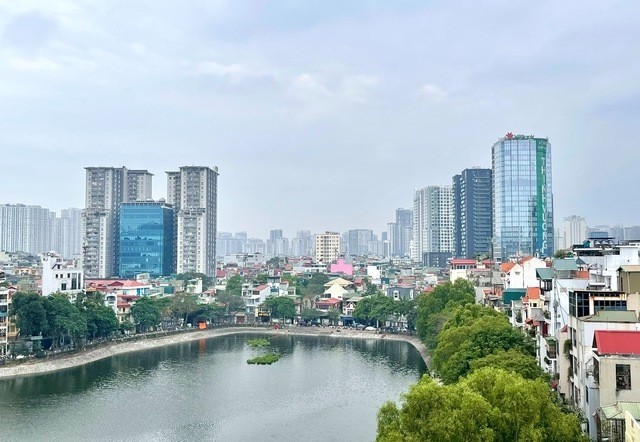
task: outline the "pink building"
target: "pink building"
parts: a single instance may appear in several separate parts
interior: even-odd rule
[[[330,273],[340,273],[348,276],[352,276],[353,274],[353,266],[350,264],[345,263],[345,262],[344,258],[339,258],[335,264],[331,264],[330,267]]]

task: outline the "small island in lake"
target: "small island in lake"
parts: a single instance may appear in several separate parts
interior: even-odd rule
[[[273,363],[278,361],[280,359],[281,355],[276,353],[269,353],[271,354],[267,354],[260,356],[258,356],[248,360],[247,361],[248,364],[269,365]]]

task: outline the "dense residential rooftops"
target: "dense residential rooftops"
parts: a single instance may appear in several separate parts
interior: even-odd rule
[[[640,356],[640,331],[603,330],[596,330],[594,333],[594,346],[597,350],[597,355],[617,355]]]

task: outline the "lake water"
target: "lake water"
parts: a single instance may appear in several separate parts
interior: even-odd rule
[[[427,369],[414,347],[403,341],[349,339],[325,337],[271,336],[271,348],[284,356],[271,366],[248,365],[245,360],[268,351],[247,346],[245,341],[257,335],[235,335],[214,338],[113,357],[81,367],[42,376],[0,381],[0,441],[144,440],[149,441],[369,441],[376,439],[376,412],[386,400],[397,400]]]

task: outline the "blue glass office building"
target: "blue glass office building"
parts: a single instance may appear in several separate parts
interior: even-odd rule
[[[537,138],[532,135],[516,135],[509,133],[492,146],[493,234],[493,257],[505,261],[511,256],[526,255],[544,257],[552,255],[554,240],[552,179],[551,168],[551,145],[547,138]]]
[[[119,255],[119,275],[123,278],[130,278],[141,273],[149,273],[152,277],[167,276],[174,272],[174,211],[172,207],[161,201],[159,202],[142,202],[122,203],[120,210]]]

